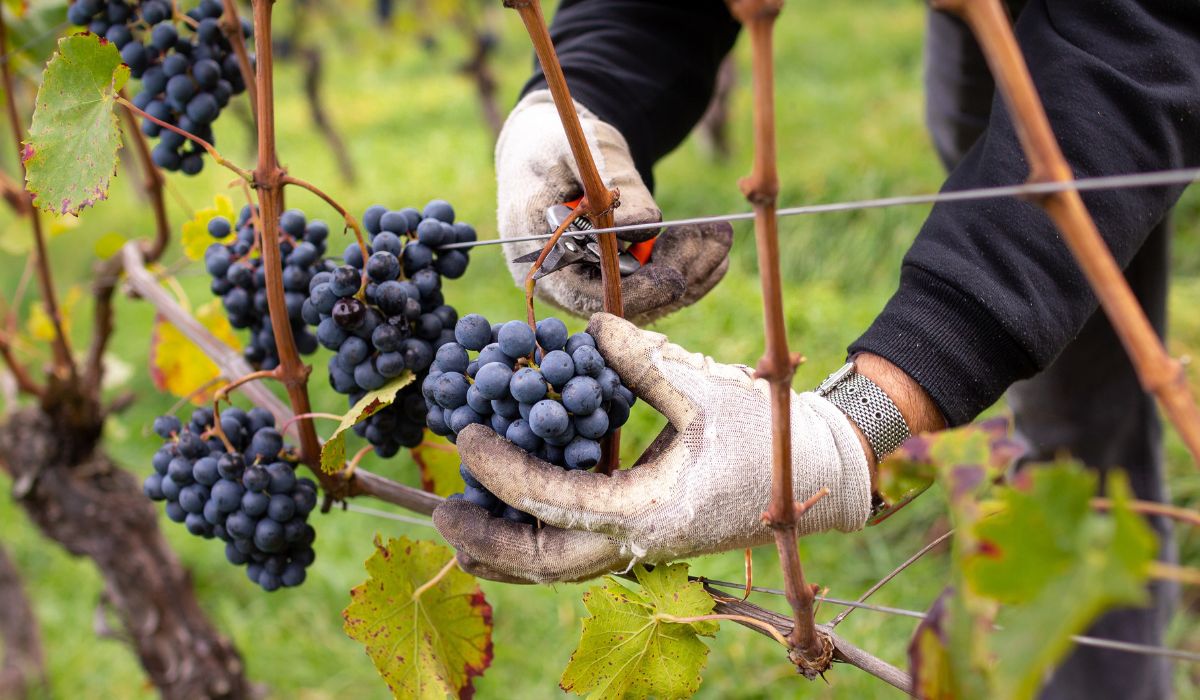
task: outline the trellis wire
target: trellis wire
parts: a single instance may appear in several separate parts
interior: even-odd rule
[[[385,519],[427,527],[434,528],[432,520],[408,516],[375,509],[348,502],[344,502],[343,510],[368,515]]]
[[[1060,182],[1029,183],[926,194],[909,195],[809,205],[778,209],[776,214],[780,217],[906,206],[983,200],[1017,196],[1039,195],[1071,190],[1087,191],[1181,184],[1188,184],[1200,178],[1200,168],[1189,168],[1084,178]],[[566,231],[563,236],[579,237],[599,233],[615,233],[648,230],[670,227],[753,220],[754,212],[739,212],[727,214],[592,229],[585,231]],[[497,244],[548,240],[551,233],[449,244],[438,249],[470,248]]]
[[[1200,663],[1200,653],[1176,649],[1081,635],[1072,635],[1071,640],[1078,645],[1109,649],[1143,655],[1160,656],[1185,661]],[[921,620],[926,619],[926,614],[919,611],[871,604],[817,595],[816,600],[834,605],[856,608],[887,614]],[[744,584],[717,580],[702,577],[703,583],[715,586],[741,590],[745,589]],[[751,590],[757,592],[780,596],[786,595],[783,590],[752,585]]]

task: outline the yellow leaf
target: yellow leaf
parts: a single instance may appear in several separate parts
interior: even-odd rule
[[[209,235],[207,226],[210,220],[218,216],[222,216],[230,220],[232,225],[236,220],[236,214],[231,201],[228,197],[219,194],[214,197],[214,206],[197,211],[191,220],[183,224],[182,231],[182,245],[185,255],[192,260],[199,260],[203,258],[205,250],[214,242],[229,243],[236,239],[236,232],[232,232],[226,238],[218,240]]]
[[[192,402],[198,405],[208,402],[219,387],[214,381],[220,376],[220,370],[206,355],[172,325],[160,317],[156,317],[151,343],[151,375],[157,387],[180,397],[191,397]],[[224,313],[219,301],[215,299],[197,309],[195,318],[219,339],[234,349],[240,349],[240,344]]]
[[[35,341],[52,342],[55,336],[52,322],[44,307],[40,302],[30,306],[30,314],[27,324],[27,332]],[[59,312],[63,333],[69,337],[73,312],[82,297],[82,289],[77,285],[70,288],[65,297],[60,297]]]
[[[97,257],[103,259],[107,259],[118,253],[128,240],[126,236],[116,232],[108,232],[100,237],[94,244],[94,252]]]

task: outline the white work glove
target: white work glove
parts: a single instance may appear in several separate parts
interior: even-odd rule
[[[501,500],[542,520],[541,528],[490,516],[486,510],[463,500],[446,501],[433,512],[437,529],[456,549],[463,569],[485,578],[522,583],[577,581],[626,570],[635,562],[653,563],[763,544],[774,538],[760,516],[768,508],[771,490],[771,433],[768,389],[765,381],[752,379],[749,368],[718,363],[669,343],[664,335],[640,330],[629,322],[607,314],[595,314],[588,327],[606,361],[633,392],[667,417],[669,423],[635,466],[609,476],[583,471],[568,471],[541,461],[480,424],[466,427],[456,438],[461,457],[471,473]],[[845,414],[826,400],[810,392],[792,396],[792,449],[794,497],[804,501],[823,487],[831,491],[799,519],[800,534],[861,529],[868,517],[871,500],[870,472],[861,442]]]
[[[503,239],[551,232],[544,213],[548,207],[568,201],[583,194],[578,171],[557,111],[547,89],[529,93],[510,113],[497,142],[495,156],[498,190],[498,230]],[[648,263],[621,281],[626,316],[636,322],[647,323],[696,302],[721,279],[728,267],[728,252],[732,243],[732,227],[726,222],[716,224],[669,228],[660,235]],[[613,211],[616,226],[662,221],[661,213],[637,171],[624,136],[576,102],[576,107],[596,165],[607,187],[620,189],[619,206]],[[562,269],[539,280],[535,292],[540,299],[584,318],[603,309],[599,265],[576,264]],[[515,281],[523,288],[531,263],[511,263],[514,258],[542,249],[545,241],[507,243],[503,248]],[[624,241],[639,241],[648,238],[652,230],[617,234]]]

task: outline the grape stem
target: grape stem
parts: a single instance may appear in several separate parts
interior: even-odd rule
[[[564,219],[543,247],[542,251],[527,273],[524,286],[527,316],[527,323],[536,336],[536,319],[534,305],[535,275],[541,268],[546,258],[564,233],[587,209],[588,202],[586,194]]]
[[[296,186],[306,190],[316,195],[328,204],[343,217],[344,223],[343,233],[347,227],[353,231],[365,261],[368,250],[360,224],[353,215],[329,195],[313,184],[285,173],[282,178],[282,184]],[[368,281],[368,277],[365,263],[361,273],[360,288],[365,291]]]
[[[458,564],[457,556],[452,556],[451,558],[434,577],[427,581],[419,587],[415,589],[411,596],[411,600],[417,601],[423,593],[435,586]]]
[[[217,164],[230,170],[243,179],[253,182],[253,174],[230,161],[222,156],[211,143],[174,125],[170,124],[151,115],[136,106],[122,95],[118,95],[116,101],[141,117],[190,140],[204,148]]]
[[[258,105],[255,73],[245,43],[241,23],[236,4],[234,0],[223,0],[224,13],[220,22],[222,30],[233,49],[238,61],[251,111],[252,117],[256,124],[258,117]]]
[[[540,0],[504,0],[504,6],[517,10],[532,42],[574,158],[588,205],[587,216],[597,228],[609,228],[614,224],[613,211],[619,204],[619,192],[607,188],[599,172],[587,141],[543,15]],[[597,239],[600,250],[600,264],[603,294],[603,311],[620,317],[624,317],[616,237],[609,235],[598,235]],[[602,458],[596,469],[597,473],[610,474],[619,466],[620,431],[618,429],[602,440]]]
[[[213,431],[224,444],[228,452],[233,453],[238,452],[230,442],[221,425],[220,412],[220,402],[227,399],[228,395],[236,388],[249,382],[267,378],[278,378],[278,368],[270,370],[259,370],[244,375],[228,383],[216,392],[213,399],[213,407],[214,421]]]
[[[344,417],[338,415],[326,412],[310,412],[305,414],[294,415],[287,420],[280,429],[280,432],[284,432],[294,424],[298,420],[309,418],[318,418],[339,421]]]

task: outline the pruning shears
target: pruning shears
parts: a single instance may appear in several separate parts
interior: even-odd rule
[[[533,276],[534,281],[573,264],[585,264],[598,265],[600,261],[600,250],[596,234],[579,236],[562,236],[551,249],[542,265]],[[630,244],[619,253],[618,264],[621,276],[626,276],[635,272],[650,259],[656,239],[651,238],[645,241]],[[546,208],[546,219],[551,231],[556,230],[578,205],[582,197]],[[585,216],[579,216],[567,227],[566,232],[588,231],[595,227]],[[517,263],[535,263],[542,251],[534,251],[513,259]]]

